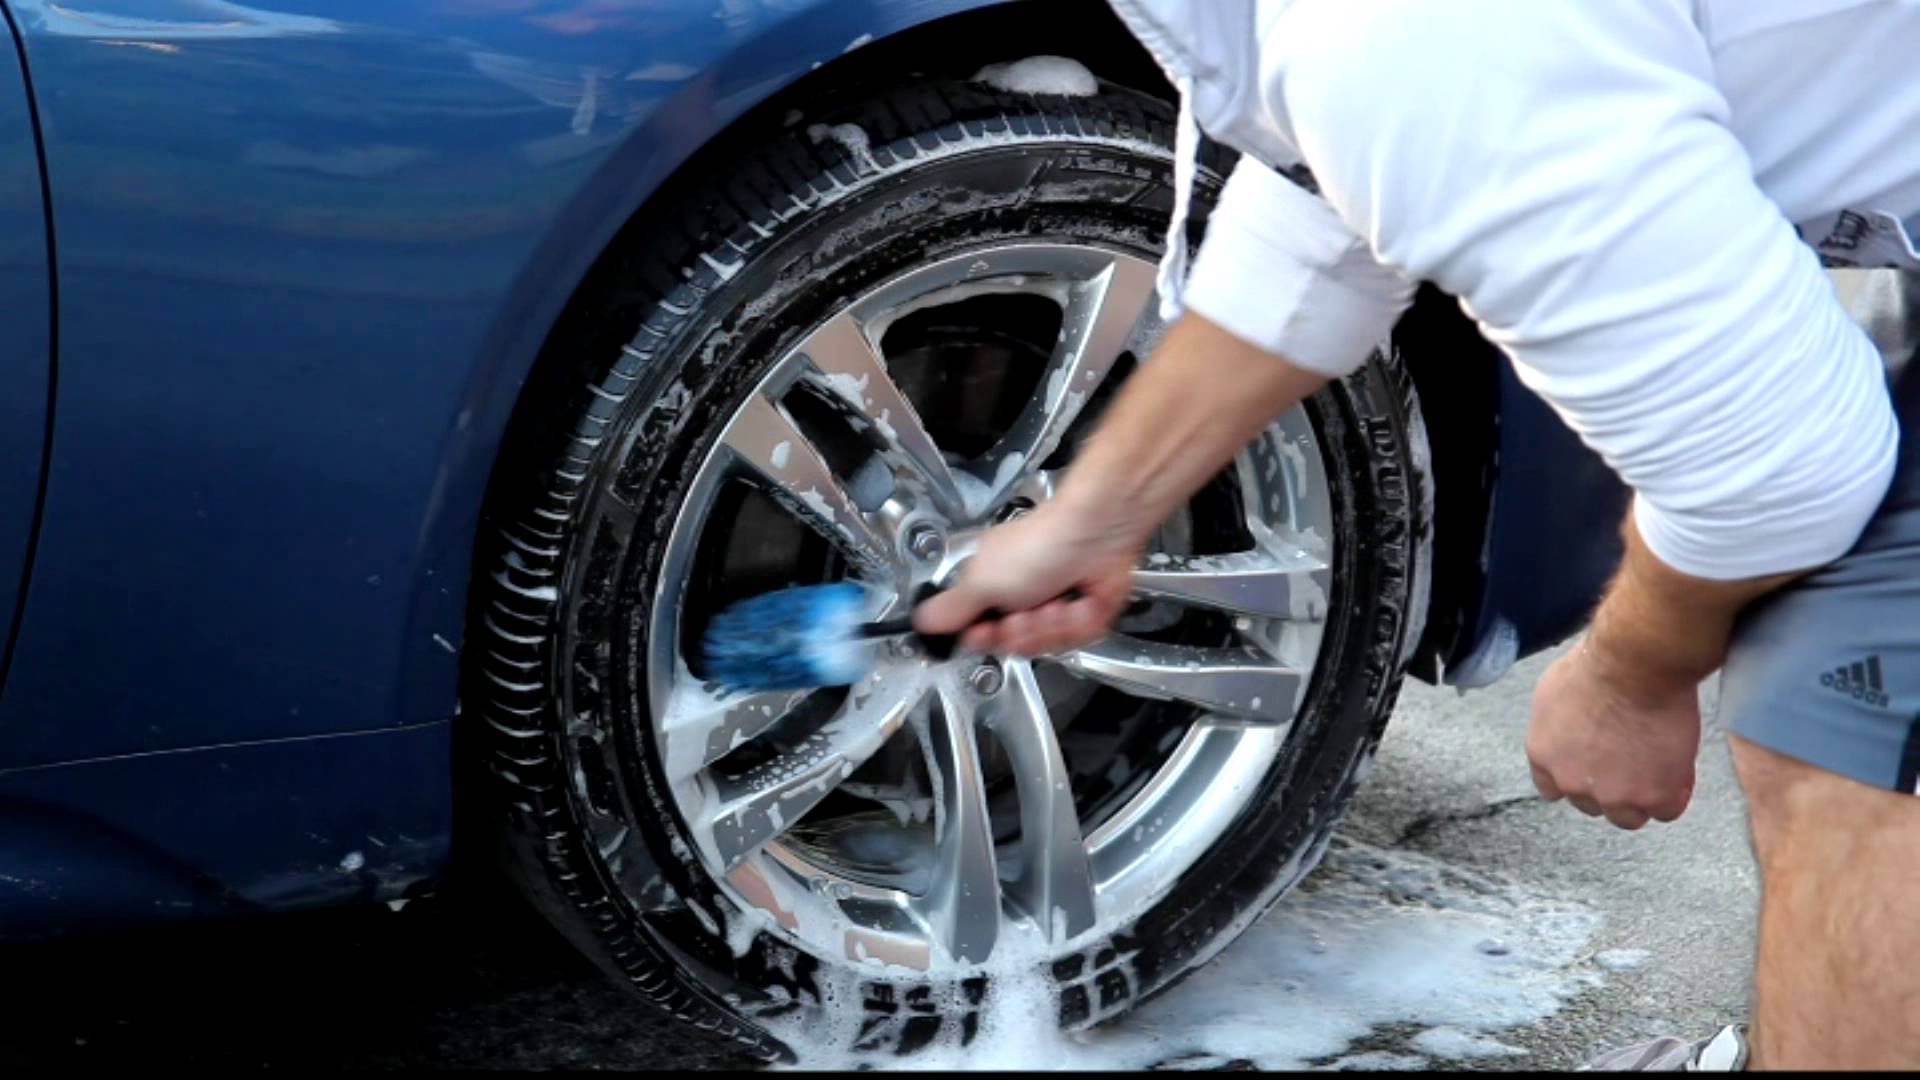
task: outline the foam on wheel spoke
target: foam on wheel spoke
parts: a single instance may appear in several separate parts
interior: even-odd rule
[[[934,873],[930,892],[919,900],[921,912],[939,946],[953,959],[969,963],[981,963],[991,955],[1000,932],[1001,898],[992,829],[974,727],[975,717],[965,689],[946,679],[939,690],[940,707],[929,712],[925,744],[936,790]]]
[[[745,403],[729,424],[721,440],[740,464],[758,477],[781,505],[845,553],[857,565],[881,577],[891,576],[895,560],[890,546],[877,532],[815,446],[783,408],[765,396],[756,394]]]
[[[1039,393],[976,468],[987,487],[986,505],[1000,505],[1031,470],[1036,470],[1053,454],[1091,395],[1098,388],[1133,335],[1155,293],[1152,268],[1135,260],[1110,260],[1099,271],[1072,285],[1065,311],[1061,337],[1042,376]]]
[[[716,780],[716,801],[707,823],[707,831],[723,866],[730,870],[742,860],[788,830],[880,748],[901,725],[924,691],[910,680],[900,685],[880,684],[867,693],[857,689],[835,716],[793,748],[731,779]]]
[[[782,690],[714,697],[701,692],[674,698],[661,725],[668,776],[675,781],[684,780],[732,752],[790,714],[812,692]]]
[[[880,438],[890,464],[903,465],[921,480],[935,508],[952,519],[961,519],[966,511],[948,464],[915,409],[896,384],[862,325],[850,314],[842,314],[825,324],[800,345],[800,352],[817,376],[815,381]]]
[[[1302,673],[1248,647],[1206,648],[1153,642],[1116,635],[1062,657],[1060,662],[1075,672],[1137,696],[1184,701],[1237,719],[1271,725],[1285,725],[1292,719],[1305,683]]]
[[[1259,550],[1232,554],[1193,556],[1154,554],[1134,573],[1134,591],[1140,595],[1256,617],[1316,621],[1324,619],[1331,571],[1323,560],[1303,553],[1288,559],[1271,552]]]
[[[1006,687],[982,709],[987,723],[1009,759],[1020,808],[1021,838],[1018,871],[1007,891],[1052,941],[1062,942],[1090,929],[1096,920],[1094,888],[1085,844],[1069,778],[1048,709],[1029,662],[1013,660],[1006,665]]]

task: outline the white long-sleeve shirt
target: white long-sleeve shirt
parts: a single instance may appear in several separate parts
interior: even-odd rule
[[[1682,572],[1722,580],[1805,568],[1833,560],[1852,544],[1887,491],[1899,440],[1880,356],[1838,303],[1816,250],[1838,264],[1920,267],[1907,224],[1920,224],[1920,0],[1111,0],[1174,78],[1201,129],[1248,155],[1230,177],[1184,290],[1184,305],[1296,365],[1335,377],[1359,367],[1403,311],[1418,280],[1451,292],[1534,390],[1635,489],[1637,526],[1652,552]],[[1302,163],[1321,188],[1317,198],[1274,171]]]

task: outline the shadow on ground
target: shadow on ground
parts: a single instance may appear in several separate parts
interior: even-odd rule
[[[489,885],[414,902],[397,914],[383,908],[288,916],[0,948],[0,966],[10,993],[0,1036],[0,1076],[17,1069],[107,1066],[344,1069],[486,1068],[549,1069],[721,1068],[753,1064],[729,1044],[661,1016],[586,963],[525,904]]]

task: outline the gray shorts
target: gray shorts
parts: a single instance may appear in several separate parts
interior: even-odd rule
[[[1900,458],[1888,496],[1854,547],[1844,557],[1756,604],[1739,620],[1722,676],[1720,707],[1732,730],[1756,744],[1869,785],[1920,794],[1920,356],[1902,371],[1892,390],[1903,433]]]

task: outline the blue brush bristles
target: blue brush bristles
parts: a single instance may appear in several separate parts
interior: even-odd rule
[[[726,688],[745,691],[796,689],[850,685],[864,678],[873,665],[874,643],[856,636],[870,607],[868,592],[858,584],[845,582],[781,590],[742,601],[717,614],[708,625],[703,642],[706,677]]]

